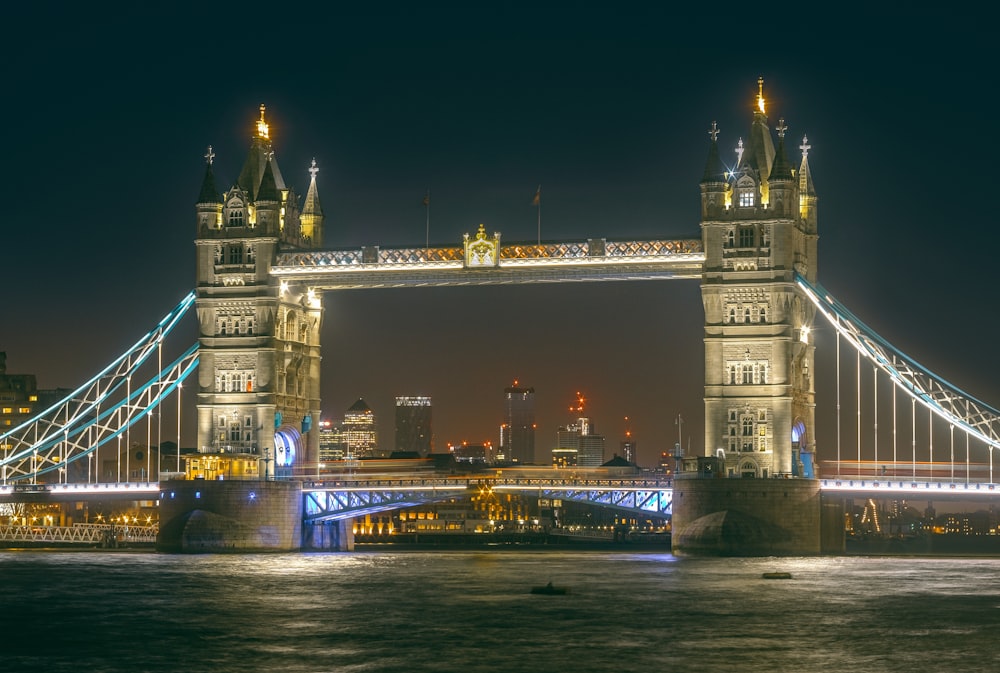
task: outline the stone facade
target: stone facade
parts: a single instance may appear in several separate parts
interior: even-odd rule
[[[263,106],[247,159],[237,181],[223,193],[217,191],[210,146],[202,189],[196,207],[197,296],[196,309],[199,323],[200,358],[198,376],[198,449],[204,453],[255,456],[259,461],[259,476],[305,473],[319,458],[319,431],[310,427],[320,419],[320,331],[323,317],[322,294],[307,287],[278,283],[269,273],[278,251],[316,247],[322,242],[322,213],[316,191],[316,169],[313,161],[311,182],[302,208],[294,191],[285,185],[274,156]]]
[[[816,201],[807,161],[808,145],[803,141],[801,167],[795,172],[785,159],[785,121],[778,123],[778,145],[775,149],[768,126],[761,82],[748,142],[738,141],[736,169],[727,170],[718,150],[718,129],[713,127],[709,161],[701,185],[701,224],[705,254],[702,289],[705,318],[705,455],[724,457],[726,476],[762,478],[802,474],[798,453],[815,451],[815,409],[813,379],[814,344],[810,334],[815,310],[794,284],[796,272],[813,282],[816,275]]]

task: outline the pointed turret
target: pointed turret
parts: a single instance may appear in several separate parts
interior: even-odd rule
[[[278,235],[280,227],[281,196],[276,185],[270,161],[264,165],[264,171],[258,189],[257,197],[255,201],[256,213],[256,224],[263,236]]]
[[[311,175],[310,183],[300,217],[301,235],[303,245],[314,247],[322,247],[322,233],[323,213],[317,189],[316,176],[319,170],[314,157],[309,171]]]
[[[785,217],[795,217],[795,208],[799,205],[793,201],[796,187],[791,166],[787,159],[784,147],[784,139],[787,128],[783,119],[779,119],[777,129],[779,141],[771,171],[768,177],[769,193],[768,207],[773,211],[776,216]]]
[[[711,138],[711,143],[703,177],[700,183],[700,187],[702,195],[702,218],[717,217],[726,206],[725,199],[727,172],[719,154],[717,140],[719,132],[717,123],[713,121],[709,134]]]
[[[269,135],[269,126],[265,119],[265,107],[262,103],[260,107],[260,117],[255,126],[255,132],[252,138],[250,151],[240,173],[237,183],[249,196],[251,201],[255,201],[263,178],[265,167],[270,165],[277,190],[281,191],[285,189],[285,185],[274,159],[272,145]]]
[[[806,223],[807,232],[815,233],[817,229],[817,196],[808,162],[808,152],[811,147],[808,143],[808,138],[804,134],[801,146],[802,154],[798,177],[799,197],[799,208],[800,216]]]
[[[196,206],[197,216],[197,224],[199,232],[219,227],[221,223],[222,201],[214,179],[213,166],[214,153],[210,144],[205,155],[206,168]]]
[[[756,171],[763,181],[770,175],[775,153],[773,144],[767,124],[766,107],[765,100],[763,96],[763,79],[759,77],[758,82],[759,87],[749,139],[745,151],[742,155],[739,167]]]

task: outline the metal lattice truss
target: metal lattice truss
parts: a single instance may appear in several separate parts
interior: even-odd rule
[[[59,543],[77,543],[96,544],[112,540],[129,543],[152,543],[156,541],[158,526],[152,525],[117,526],[109,524],[76,524],[72,526],[26,526],[0,525],[0,541],[6,542]]]
[[[928,370],[887,342],[818,285],[813,285],[800,276],[796,276],[796,282],[804,292],[842,337],[890,378],[896,386],[944,420],[986,443],[991,449],[1000,447],[1000,411],[974,398]]]
[[[304,522],[309,523],[344,520],[375,513],[466,496],[468,489],[467,483],[463,482],[445,484],[440,485],[365,486],[361,485],[304,490],[305,501]]]
[[[162,342],[194,302],[194,293],[189,293],[156,327],[89,381],[52,406],[22,424],[0,435],[0,446],[3,450],[0,462],[0,477],[4,483],[36,479],[43,474],[60,469],[59,481],[66,481],[65,466],[96,451],[100,446],[118,437],[132,425],[151,412],[196,368],[198,360],[198,345],[192,346],[171,364],[140,385],[135,386],[133,380],[140,368],[155,353],[162,359]]]
[[[671,517],[672,488],[663,483],[642,479],[594,480],[583,486],[570,480],[528,479],[507,478],[499,479],[470,478],[465,480],[443,479],[400,480],[385,484],[366,484],[362,481],[304,490],[305,522],[343,520],[374,513],[467,496],[470,491],[504,491],[524,493],[543,498],[563,499],[663,517]]]
[[[419,286],[448,286],[603,280],[633,280],[700,277],[704,261],[703,243],[698,239],[608,241],[604,239],[590,239],[585,241],[550,243],[510,243],[497,246],[496,266],[468,268],[463,247],[389,248],[370,247],[361,249],[280,253],[271,274],[285,282],[303,283],[317,289],[373,288]]]
[[[616,489],[605,487],[575,488],[568,486],[544,487],[529,490],[535,491],[539,497],[568,500],[588,504],[594,504],[635,513],[644,513],[665,518],[672,517],[672,488],[662,488],[653,490],[634,488],[620,488]],[[516,490],[525,491],[524,486],[513,489],[507,486],[495,486],[493,490]]]

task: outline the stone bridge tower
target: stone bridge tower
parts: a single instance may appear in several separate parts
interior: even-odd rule
[[[320,331],[323,317],[322,296],[308,288],[276,283],[269,273],[278,251],[322,246],[323,215],[317,191],[315,160],[310,170],[311,178],[304,202],[285,184],[274,155],[263,104],[253,131],[249,153],[237,180],[222,194],[216,187],[211,146],[206,155],[207,166],[196,208],[197,289],[196,308],[199,324],[200,355],[197,397],[199,452],[199,473],[208,478],[310,474],[318,461],[320,398]]]
[[[718,145],[718,129],[712,126],[710,155],[701,184],[701,223],[705,253],[702,289],[705,317],[705,452],[724,459],[725,476],[750,477],[811,476],[815,437],[813,368],[814,344],[810,333],[815,307],[800,294],[794,281],[795,273],[816,281],[817,227],[816,198],[807,160],[809,146],[803,137],[801,166],[795,171],[786,158],[786,127],[783,118],[777,124],[777,147],[772,143],[761,79],[747,143],[739,138],[733,162],[721,160]]]
[[[820,552],[820,503],[818,482],[811,477],[815,437],[813,306],[796,288],[796,273],[815,282],[817,246],[817,200],[807,160],[809,146],[803,137],[801,163],[796,171],[786,156],[786,126],[782,118],[776,126],[777,147],[768,126],[763,81],[759,80],[749,135],[736,141],[733,160],[720,157],[717,126],[712,123],[709,157],[701,183],[701,224],[705,257],[701,287],[705,317],[705,456],[689,463],[675,483],[672,545],[676,552],[731,554],[807,554]]]

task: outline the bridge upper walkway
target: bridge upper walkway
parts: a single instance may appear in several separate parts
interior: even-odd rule
[[[705,258],[701,239],[611,241],[604,239],[588,239],[584,241],[500,244],[499,233],[489,240],[481,229],[476,239],[463,246],[388,248],[374,246],[342,250],[288,252],[279,254],[270,274],[284,282],[301,282],[317,289],[346,289],[421,286],[449,286],[605,280],[641,280],[675,278],[700,278]]]

